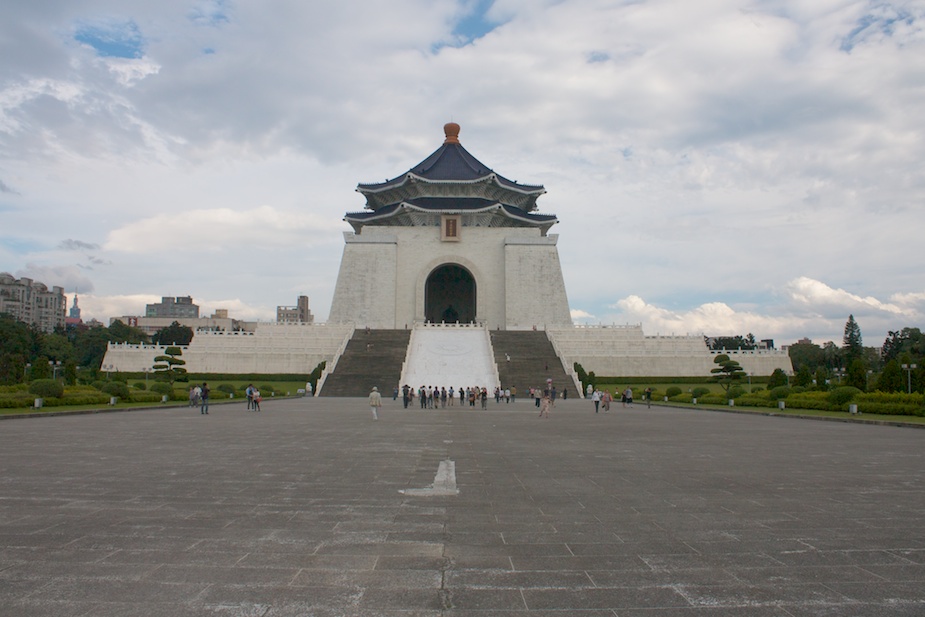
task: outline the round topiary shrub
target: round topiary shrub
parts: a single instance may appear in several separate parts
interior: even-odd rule
[[[134,388],[138,390],[142,390],[143,391],[147,389],[145,382],[135,382],[133,385]]]
[[[754,386],[751,391],[752,394],[756,393],[761,392],[765,390],[765,386]]]
[[[234,394],[236,391],[235,385],[224,383],[217,385],[216,390],[230,394]]]
[[[831,404],[835,406],[842,406],[852,401],[862,391],[857,388],[849,386],[844,386],[833,389],[828,395],[828,399]]]
[[[779,386],[770,390],[770,398],[774,400],[782,400],[787,398],[792,392],[790,386]]]
[[[700,398],[705,395],[710,393],[710,389],[706,387],[701,386],[695,387],[692,391],[692,398]]]
[[[791,387],[791,394],[797,394],[802,393],[807,391],[807,388],[803,386],[795,386]]]
[[[126,383],[119,381],[112,381],[105,384],[102,389],[103,392],[123,399],[130,399],[130,393]]]
[[[150,386],[150,390],[157,393],[162,394],[172,394],[173,389],[170,383],[164,382],[156,382]]]
[[[740,386],[733,386],[728,390],[727,395],[727,399],[735,399],[740,397],[745,394],[745,389]]]
[[[672,386],[666,389],[666,395],[670,398],[679,395],[682,391],[680,387]]]
[[[91,382],[91,386],[94,388],[101,391],[107,382],[99,380]]]
[[[42,398],[58,398],[64,395],[64,387],[62,383],[53,379],[39,379],[31,382],[29,388],[30,393]]]
[[[262,398],[267,398],[273,395],[276,390],[272,386],[264,384],[264,385],[259,386],[259,390]]]

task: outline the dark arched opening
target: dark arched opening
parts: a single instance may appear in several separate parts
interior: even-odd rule
[[[427,279],[425,286],[425,319],[430,322],[468,323],[476,321],[476,287],[475,280],[471,273],[463,267],[456,264],[446,264],[433,270]]]

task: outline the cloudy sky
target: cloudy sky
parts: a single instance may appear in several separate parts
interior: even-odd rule
[[[775,0],[470,0],[353,0],[342,2],[211,0],[34,0],[4,3],[0,32],[0,270],[79,292],[84,318],[143,313],[144,305],[166,295],[192,295],[206,313],[225,307],[238,319],[274,319],[276,307],[307,293],[317,319],[326,320],[343,248],[344,213],[364,208],[356,183],[381,181],[408,170],[442,144],[444,122],[461,124],[460,142],[476,157],[510,179],[547,187],[539,211],[558,215],[559,250],[572,311],[578,323],[641,323],[647,334],[755,335],[784,345],[804,337],[841,344],[846,318],[853,313],[868,345],[881,345],[888,330],[925,326],[925,1]]]

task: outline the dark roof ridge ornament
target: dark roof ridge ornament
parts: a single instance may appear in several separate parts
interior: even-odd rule
[[[444,144],[461,144],[458,137],[460,130],[460,125],[454,122],[451,122],[444,125],[445,139]]]

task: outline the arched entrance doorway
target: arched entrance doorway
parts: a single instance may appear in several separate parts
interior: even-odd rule
[[[474,277],[467,269],[457,264],[446,264],[434,269],[428,277],[425,286],[425,319],[430,322],[465,323],[474,322],[476,318],[476,286]]]

